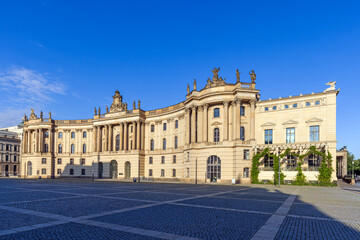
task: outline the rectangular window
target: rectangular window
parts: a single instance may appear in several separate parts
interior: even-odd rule
[[[319,126],[310,126],[310,142],[319,142]]]
[[[18,161],[17,160],[17,156],[15,154],[14,156],[14,162]]]
[[[49,132],[44,132],[44,136],[45,138],[49,138]]]
[[[46,164],[46,158],[42,158],[42,164]]]
[[[48,153],[48,144],[45,144],[44,147],[45,148],[44,151],[46,153]]]
[[[57,164],[62,164],[62,159],[60,158],[57,159]]]
[[[83,134],[83,138],[86,138],[87,136],[87,132],[84,131]]]
[[[84,176],[85,176],[85,169],[81,169],[81,175]]]
[[[70,165],[74,165],[74,159],[71,158],[70,161]]]
[[[165,164],[165,156],[161,156],[161,164]]]
[[[57,169],[57,174],[60,175],[61,175],[61,169]]]
[[[219,108],[215,108],[214,111],[214,118],[216,118],[220,117],[220,112]]]
[[[70,175],[74,175],[74,169],[70,169],[69,172]]]
[[[240,139],[243,141],[245,141],[245,128],[244,127],[240,127]]]
[[[242,106],[240,108],[240,116],[245,116],[245,108],[246,107]]]
[[[176,163],[176,155],[173,155],[173,163]]]
[[[272,144],[273,142],[273,130],[271,129],[266,129],[265,132],[265,144]]]
[[[245,160],[249,160],[250,158],[250,150],[248,149],[244,149],[244,158]]]
[[[71,138],[75,138],[75,132],[71,132]]]
[[[249,168],[244,168],[243,177],[245,178],[249,178]]]
[[[175,127],[177,130],[178,126],[178,120],[175,120]]]
[[[149,177],[152,177],[153,175],[153,170],[151,169],[149,169]]]
[[[166,131],[167,129],[167,124],[165,123],[163,123],[163,131]]]
[[[85,165],[85,159],[83,157],[80,162],[81,165]]]
[[[42,174],[45,175],[46,173],[46,169],[44,167],[42,170]]]
[[[264,160],[264,161],[265,170],[272,170],[273,168],[273,158],[268,156],[269,155],[265,155]]]
[[[153,164],[153,157],[149,157],[149,164]]]
[[[177,149],[178,147],[178,137],[176,136],[174,140],[174,148]]]
[[[151,132],[154,132],[155,128],[155,126],[153,125],[151,125]]]
[[[150,151],[154,151],[154,141],[153,138],[150,142]]]
[[[61,138],[63,137],[63,133],[61,132],[58,133],[58,138],[62,139]]]
[[[163,169],[161,169],[161,177],[164,177],[165,175],[165,170]]]
[[[166,150],[166,139],[164,137],[163,142],[163,150]]]
[[[295,128],[286,128],[286,143],[295,143]]]
[[[172,177],[176,177],[176,169],[174,169],[172,170],[173,174]]]
[[[5,157],[6,161],[9,161],[9,156],[7,154]]]

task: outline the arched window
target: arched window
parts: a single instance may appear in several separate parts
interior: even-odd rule
[[[167,124],[165,123],[163,123],[163,131],[166,131],[167,129]]]
[[[166,138],[163,138],[163,150],[166,150]]]
[[[28,176],[32,175],[32,162],[30,161],[28,161],[27,166],[27,175],[30,175]]]
[[[116,135],[116,149],[115,147],[116,151],[118,151],[120,150],[120,135],[118,135],[120,134]]]
[[[215,182],[219,179],[221,179],[221,161],[219,157],[215,155],[213,155],[209,157],[207,161],[207,178],[210,179],[211,182]]]
[[[73,143],[71,146],[71,153],[75,153],[75,145]]]
[[[86,153],[86,144],[83,144],[83,153]]]
[[[243,141],[245,141],[245,128],[244,127],[240,127],[240,139]]]
[[[220,113],[219,108],[214,108],[214,118],[220,117]]]
[[[154,141],[152,138],[150,141],[150,151],[154,151]]]
[[[174,143],[174,148],[177,149],[178,147],[178,138],[179,137],[175,136]]]
[[[59,144],[58,147],[58,153],[62,153],[62,144]]]
[[[241,116],[245,116],[245,108],[246,107],[242,106],[240,108],[240,114]]]
[[[175,120],[175,128],[178,128],[178,120]]]
[[[219,142],[220,137],[219,134],[220,136],[219,132],[219,128],[215,128],[214,131],[214,142]]]

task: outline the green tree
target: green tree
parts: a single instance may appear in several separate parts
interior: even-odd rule
[[[360,175],[360,159],[355,159],[355,158],[354,154],[353,154],[349,152],[348,151],[347,164],[347,168],[348,174],[352,174],[353,167],[352,163],[354,160],[354,172],[356,175]]]

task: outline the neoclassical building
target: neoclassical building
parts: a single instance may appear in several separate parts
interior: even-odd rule
[[[333,168],[336,169],[336,98],[339,91],[335,89],[335,83],[331,82],[330,87],[323,92],[261,101],[259,92],[256,88],[256,75],[253,71],[249,73],[251,82],[240,82],[240,74],[237,69],[235,83],[227,83],[218,73],[220,68],[214,68],[212,79],[208,78],[206,86],[202,89],[197,89],[195,80],[191,91],[188,84],[186,98],[183,102],[160,109],[145,111],[140,108],[140,101],[129,109],[121,94],[116,90],[111,106],[103,114],[100,108],[94,110],[94,115],[91,119],[73,120],[53,120],[49,112],[49,118],[44,118],[42,112],[39,117],[32,111],[29,120],[25,115],[22,155],[22,176],[27,177],[67,177],[124,178],[142,177],[146,179],[233,183],[250,183],[250,172],[253,154],[268,147],[272,152],[279,154],[288,148],[297,153],[303,153],[314,144],[319,151],[329,151],[334,157]],[[305,175],[311,180],[315,180],[321,161],[320,156],[308,156],[303,165]],[[280,161],[287,180],[291,180],[295,177],[296,158],[291,154]],[[271,158],[265,157],[261,162],[260,180],[271,180],[273,175],[273,162]],[[337,177],[334,170],[333,181]]]

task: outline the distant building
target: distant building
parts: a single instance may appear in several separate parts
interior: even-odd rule
[[[144,111],[134,102],[131,111],[118,91],[116,91],[110,109],[103,110],[95,108],[93,118],[81,120],[55,120],[50,117],[45,119],[41,111],[39,118],[32,109],[29,119],[25,118],[24,127],[24,135],[22,173],[25,177],[81,177],[116,178],[124,179],[141,176],[158,180],[176,180],[192,182],[196,179],[200,182],[249,183],[253,155],[268,147],[273,154],[281,154],[289,147],[295,154],[305,154],[311,146],[315,146],[318,151],[329,152],[336,157],[336,101],[339,91],[335,89],[335,83],[330,81],[330,87],[322,92],[260,101],[259,91],[255,87],[256,76],[253,70],[250,74],[251,82],[240,81],[240,74],[237,70],[235,83],[227,83],[218,74],[219,69],[214,68],[212,79],[208,78],[205,88],[197,90],[196,80],[191,91],[188,84],[186,99],[178,104],[155,110]],[[308,180],[316,181],[322,157],[313,154],[304,159],[303,170]],[[285,180],[292,180],[296,177],[297,156],[290,154],[281,160],[281,168],[286,176]],[[272,180],[274,160],[266,155],[261,161],[259,180]],[[332,180],[336,180],[336,162],[333,158],[333,171]],[[153,96],[160,100],[162,96]]]
[[[0,131],[6,131],[10,132],[17,133],[18,137],[21,139],[22,139],[23,127],[23,122],[22,122],[19,124],[14,126],[2,128],[0,128]]]
[[[346,146],[344,146],[344,147],[337,151],[336,158],[337,165],[336,170],[338,179],[339,178],[344,178],[347,174],[347,162],[348,152]]]
[[[21,141],[18,134],[13,132],[5,131],[0,131],[0,150],[1,158],[0,165],[1,173],[1,177],[5,177],[18,176],[20,171],[20,151]]]

